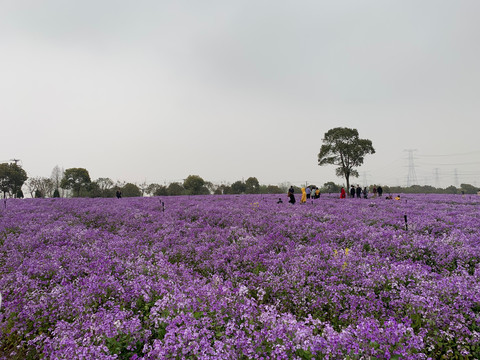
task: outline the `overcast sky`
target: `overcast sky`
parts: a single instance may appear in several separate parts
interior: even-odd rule
[[[316,160],[325,132],[334,127],[356,127],[361,138],[371,139],[377,154],[367,156],[356,184],[406,185],[412,160],[417,181],[441,187],[463,182],[480,185],[480,20],[480,0],[283,1],[242,0],[186,1],[0,0],[0,118],[1,124],[0,161],[18,158],[29,176],[49,176],[56,165],[64,168],[85,167],[93,179],[101,177],[140,183],[181,181],[191,173],[213,182],[231,182],[254,175],[263,184],[344,182],[335,176],[334,166],[319,167]]]

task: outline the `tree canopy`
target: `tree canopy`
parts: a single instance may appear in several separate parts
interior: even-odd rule
[[[132,183],[128,183],[124,185],[121,191],[122,191],[122,195],[125,197],[138,197],[142,196],[142,194],[140,188],[136,185]]]
[[[65,189],[72,189],[76,195],[76,196],[80,196],[80,191],[88,186],[91,182],[89,174],[87,170],[83,168],[70,168],[65,170],[63,180],[62,178],[60,186]]]
[[[169,196],[173,196],[184,195],[185,191],[184,187],[179,183],[177,182],[172,182],[174,183],[170,183],[167,188],[167,193]]]
[[[350,185],[349,176],[358,177],[359,173],[355,168],[363,164],[365,155],[375,153],[371,140],[365,139],[360,139],[357,130],[343,127],[338,127],[332,129],[325,133],[323,140],[323,144],[318,155],[318,166],[329,165],[337,165],[336,172],[336,176],[345,177],[347,189]]]
[[[194,195],[207,194],[209,193],[208,189],[204,186],[206,184],[205,183],[204,179],[197,175],[189,175],[184,181],[183,186],[189,195]]]
[[[0,166],[0,189],[4,194],[4,198],[8,194],[15,196],[21,192],[21,189],[24,183],[28,178],[28,177],[24,169],[16,164],[1,163]]]
[[[246,188],[245,192],[248,194],[255,194],[259,193],[260,189],[260,185],[258,179],[255,177],[250,177],[245,181],[245,186]]]

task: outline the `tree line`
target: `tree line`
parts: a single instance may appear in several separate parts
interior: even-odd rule
[[[115,197],[117,192],[121,192],[123,197],[164,196],[222,194],[286,194],[290,185],[286,183],[279,185],[261,185],[256,177],[250,177],[245,180],[239,180],[229,184],[214,184],[197,175],[190,175],[182,182],[173,182],[169,184],[145,183],[137,184],[112,180],[107,177],[102,177],[92,181],[88,171],[83,168],[70,168],[65,170],[57,166],[53,169],[50,177],[34,177],[28,178],[27,174],[23,168],[16,164],[2,163],[0,167],[0,191],[3,192],[3,197],[12,197],[23,198],[24,194],[22,188],[24,188],[29,196],[38,198],[49,197]],[[428,185],[415,185],[407,187],[382,185],[385,194],[404,193],[422,193],[427,194],[431,193],[446,194],[475,194],[480,190],[471,184],[461,184],[459,188],[452,185],[446,188],[438,188]],[[329,181],[318,187],[322,193],[340,193],[342,185]],[[294,186],[295,193],[301,193],[300,187]],[[317,185],[309,185],[310,188],[317,188]]]
[[[115,181],[105,176],[92,181],[87,168],[69,168],[64,170],[57,166],[53,169],[50,177],[34,177],[28,178],[27,174],[23,168],[16,164],[0,164],[0,189],[5,197],[24,198],[23,187],[29,196],[38,198],[49,197],[115,197],[119,191],[123,197],[161,196],[224,194],[269,194],[286,193],[288,186],[266,185],[261,185],[256,177],[250,177],[245,180],[238,180],[231,184],[215,184],[205,180],[198,175],[190,175],[181,182],[173,182],[169,184],[146,183],[136,184],[127,182]]]

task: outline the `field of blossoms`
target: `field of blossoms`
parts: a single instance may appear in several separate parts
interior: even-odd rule
[[[380,199],[340,199],[333,195],[299,204],[277,203],[278,195],[211,196],[102,199],[9,199],[0,210],[0,289],[3,299],[0,311],[0,359],[480,359],[480,197],[455,195],[407,195],[399,201]]]

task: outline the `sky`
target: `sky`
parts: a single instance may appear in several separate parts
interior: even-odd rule
[[[302,184],[345,183],[335,175],[335,166],[318,166],[317,158],[325,132],[336,127],[356,128],[361,138],[370,139],[377,153],[367,156],[354,183],[391,185],[426,184],[442,187],[464,183],[480,186],[480,40],[480,1],[396,0],[291,1],[231,0],[186,1],[62,0],[0,0],[0,117],[1,125],[0,162],[18,158],[29,176],[49,177],[54,166],[87,168],[93,181],[101,176],[125,182],[170,183],[194,174],[214,183],[228,183],[254,176],[263,184]]]

